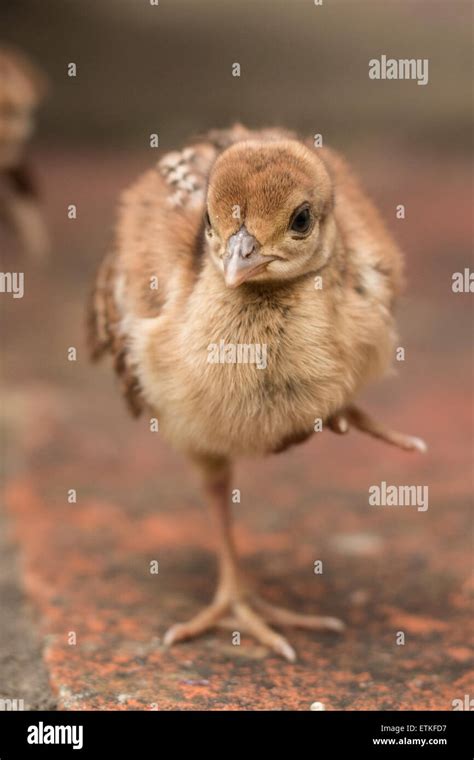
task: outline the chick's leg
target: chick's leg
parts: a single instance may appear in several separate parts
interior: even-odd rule
[[[204,491],[207,498],[216,535],[219,569],[219,575],[218,586],[212,603],[187,622],[174,625],[166,632],[164,640],[165,645],[170,645],[178,641],[195,637],[214,627],[217,623],[229,610],[229,601],[239,593],[238,573],[236,552],[231,529],[231,518],[229,500],[230,469],[227,462],[217,463],[210,462],[200,463],[200,468],[203,479]]]
[[[240,571],[232,528],[230,489],[230,469],[227,463],[207,463],[202,469],[204,476],[204,486],[213,519],[217,542],[219,573],[218,585],[213,602],[189,621],[172,626],[165,635],[164,644],[170,645],[178,641],[193,638],[218,625],[234,630],[248,632],[261,643],[292,662],[296,660],[296,654],[285,638],[271,629],[266,621],[285,626],[291,626],[316,630],[324,629],[336,631],[341,631],[344,627],[343,623],[335,618],[300,614],[272,605],[256,596],[247,584]]]
[[[428,450],[425,442],[421,438],[399,432],[386,427],[371,417],[358,407],[351,405],[330,417],[328,421],[329,428],[334,432],[340,434],[344,434],[348,432],[351,426],[360,431],[389,444],[408,451],[417,451],[424,453]]]

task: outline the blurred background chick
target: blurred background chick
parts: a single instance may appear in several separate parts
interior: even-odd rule
[[[47,254],[50,246],[48,234],[41,209],[40,198],[28,153],[28,143],[34,130],[37,109],[45,97],[47,87],[46,78],[40,69],[19,49],[0,46],[0,216],[13,233],[23,250],[34,260],[43,259]]]

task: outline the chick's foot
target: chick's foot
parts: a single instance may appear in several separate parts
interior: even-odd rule
[[[271,604],[256,596],[248,597],[238,594],[219,593],[212,603],[188,621],[174,625],[165,633],[164,644],[169,646],[179,641],[196,637],[217,626],[252,635],[256,640],[290,662],[296,662],[296,653],[285,637],[273,630],[267,623],[283,626],[302,628],[310,630],[326,630],[340,633],[346,628],[342,621],[334,617],[310,615],[293,612],[284,608]]]

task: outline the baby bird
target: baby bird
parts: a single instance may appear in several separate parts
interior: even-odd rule
[[[240,570],[232,530],[230,496],[232,463],[239,457],[261,456],[280,451],[313,435],[316,419],[339,434],[353,426],[403,448],[424,450],[423,441],[383,428],[354,405],[355,396],[368,381],[381,376],[390,365],[395,339],[393,305],[401,284],[401,256],[378,215],[343,160],[334,151],[314,148],[283,129],[252,131],[238,125],[228,130],[214,131],[179,152],[168,153],[123,195],[114,246],[100,266],[88,313],[89,341],[93,359],[111,351],[129,408],[136,415],[144,410],[158,418],[161,433],[198,469],[217,535],[219,579],[213,602],[188,622],[174,624],[164,637],[167,645],[202,634],[231,614],[237,627],[292,662],[296,656],[292,646],[270,625],[341,631],[344,625],[337,618],[294,613],[258,598]]]

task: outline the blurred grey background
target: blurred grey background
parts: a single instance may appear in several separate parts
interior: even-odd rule
[[[311,0],[159,0],[158,7],[145,0],[2,0],[0,12],[1,40],[21,46],[46,69],[52,83],[51,96],[41,115],[40,140],[52,140],[55,144],[94,143],[109,146],[147,146],[150,132],[159,132],[161,147],[174,146],[190,134],[238,120],[249,126],[281,124],[309,133],[320,132],[333,144],[387,140],[415,143],[422,149],[464,150],[469,144],[471,131],[472,3],[468,0],[326,0],[318,7]],[[430,80],[427,87],[404,81],[376,82],[368,79],[368,60],[383,54],[397,58],[428,58]],[[67,63],[77,62],[78,78],[67,78]],[[233,61],[241,64],[241,78],[234,78],[230,72]]]

